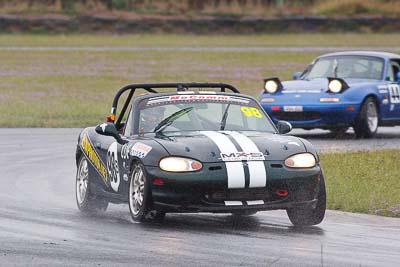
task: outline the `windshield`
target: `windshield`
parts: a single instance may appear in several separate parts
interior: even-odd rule
[[[308,80],[319,78],[335,77],[342,78],[370,79],[381,80],[383,75],[384,63],[383,59],[375,57],[365,56],[337,56],[333,57],[329,57],[319,58],[311,67],[311,68],[304,73],[302,78]]]
[[[224,95],[218,95],[193,94],[189,95],[176,95],[157,97],[146,99],[140,102],[139,125],[140,132],[152,132],[159,131],[162,126],[162,132],[203,131],[215,131],[222,130],[276,132],[274,127],[265,113],[254,100],[248,98]],[[179,111],[188,111],[183,113]]]

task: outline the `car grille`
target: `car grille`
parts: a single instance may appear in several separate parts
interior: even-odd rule
[[[273,116],[280,120],[297,121],[312,120],[319,119],[321,118],[320,113],[316,112],[273,112]]]
[[[236,200],[240,201],[251,200],[265,200],[270,198],[271,194],[269,190],[265,188],[251,188],[247,189],[235,189],[216,191],[207,194],[208,198],[215,201]]]

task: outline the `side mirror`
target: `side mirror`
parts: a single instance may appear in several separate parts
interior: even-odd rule
[[[296,80],[300,78],[302,73],[303,72],[295,72],[292,77],[293,77],[293,80]]]
[[[108,123],[103,123],[96,126],[95,130],[98,134],[108,136],[114,137],[119,143],[121,140],[121,138],[118,131],[117,130],[114,123],[110,122],[106,122]]]
[[[292,126],[289,122],[285,121],[278,121],[276,127],[277,125],[278,132],[281,134],[285,134],[291,131],[292,130]]]

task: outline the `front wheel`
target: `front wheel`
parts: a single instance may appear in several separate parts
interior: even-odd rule
[[[166,213],[152,209],[152,203],[150,185],[146,176],[144,166],[141,164],[137,164],[133,169],[131,177],[129,181],[129,207],[131,216],[134,221],[141,222],[162,221]]]
[[[290,220],[295,226],[307,226],[319,224],[323,219],[325,214],[326,206],[326,192],[324,179],[322,173],[319,184],[319,189],[317,199],[317,203],[315,208],[310,207],[304,208],[295,208],[287,209],[287,213]]]
[[[105,212],[108,206],[108,202],[102,199],[91,192],[90,188],[91,178],[89,174],[89,164],[87,158],[81,155],[78,165],[76,177],[76,200],[78,208],[81,212],[89,214],[100,213]]]
[[[379,117],[378,116],[378,110],[377,105],[375,101],[371,96],[364,101],[359,114],[357,118],[353,127],[357,138],[370,138],[375,136],[378,128]]]

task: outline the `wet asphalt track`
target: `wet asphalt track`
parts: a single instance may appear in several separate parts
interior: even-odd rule
[[[80,214],[75,206],[74,187],[75,166],[74,162],[75,142],[79,129],[0,129],[0,204],[0,266],[29,265],[69,265],[114,266],[122,265],[195,266],[385,266],[400,266],[400,219],[328,211],[324,222],[318,226],[301,229],[293,228],[283,211],[263,212],[247,218],[237,218],[227,215],[200,214],[168,215],[163,224],[147,225],[135,224],[131,222],[127,205],[111,205],[105,216],[88,218]],[[379,139],[356,141],[348,135],[337,141],[331,141],[327,133],[320,131],[305,132],[297,130],[293,132],[307,137],[323,151],[352,147],[361,148],[400,148],[400,127],[383,129],[379,135]]]

